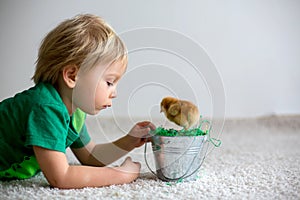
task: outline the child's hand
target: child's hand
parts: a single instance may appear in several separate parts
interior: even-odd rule
[[[144,121],[136,124],[125,137],[129,145],[133,145],[133,147],[138,147],[142,146],[145,142],[149,142],[150,140],[151,139],[149,134],[150,130],[154,130],[156,129],[155,125],[148,121]]]
[[[134,181],[137,177],[138,178],[141,166],[142,165],[138,162],[133,162],[131,158],[129,157],[128,156],[118,169],[123,172],[124,172],[124,182],[127,183]]]

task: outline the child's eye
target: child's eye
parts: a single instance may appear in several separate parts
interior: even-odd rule
[[[107,85],[109,86],[113,86],[113,83],[107,81]]]

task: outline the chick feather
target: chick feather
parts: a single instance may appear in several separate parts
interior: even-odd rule
[[[166,97],[162,99],[161,104],[161,112],[163,112],[167,118],[169,120],[182,127],[187,130],[188,129],[196,124],[199,120],[200,115],[197,106],[195,105],[191,102],[185,100],[181,100],[176,98],[170,97]]]

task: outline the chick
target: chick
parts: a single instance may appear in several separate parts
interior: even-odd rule
[[[166,97],[162,99],[161,104],[161,112],[163,112],[167,118],[168,119],[178,125],[183,127],[186,130],[195,125],[199,120],[200,115],[197,106],[196,106],[192,103],[188,101],[178,99],[171,97]]]

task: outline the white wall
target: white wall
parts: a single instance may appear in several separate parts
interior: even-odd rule
[[[222,113],[222,104],[226,110],[226,117],[251,117],[274,113],[279,114],[300,114],[300,12],[300,0],[285,0],[219,1],[215,0],[199,1],[161,1],[155,0],[144,2],[136,0],[132,1],[64,1],[53,0],[41,1],[23,1],[8,0],[0,2],[0,23],[1,27],[0,44],[0,57],[1,61],[0,74],[0,101],[33,85],[30,79],[34,71],[34,66],[40,41],[45,35],[49,31],[65,18],[69,18],[80,13],[91,13],[99,15],[106,19],[129,45],[137,45],[136,41],[144,41],[150,45],[158,46],[166,40],[167,49],[171,50],[186,45],[183,57],[198,55],[194,50],[202,46],[205,50],[201,57],[200,63],[196,63],[196,67],[200,73],[195,73],[192,65],[185,62],[183,58],[164,52],[156,50],[146,50],[129,53],[129,70],[119,86],[119,97],[114,102],[114,108],[102,114],[107,115],[125,116],[129,114],[135,116],[159,116],[158,109],[158,103],[163,96],[173,94],[179,97],[195,101],[204,115],[211,115],[217,108]],[[165,30],[163,34],[170,33],[170,38],[155,36],[149,33],[141,34],[133,30],[141,27],[158,27]],[[222,98],[222,91],[217,82],[222,80],[225,89],[226,103]],[[219,74],[210,74],[205,72],[205,66],[209,71],[214,67],[218,70],[221,79],[217,80]],[[136,33],[136,40],[131,38]],[[213,104],[220,104],[216,109]],[[126,35],[130,29],[132,34]],[[208,57],[216,66],[209,62]],[[203,54],[206,50],[209,56]],[[137,85],[144,84],[142,88]]]

